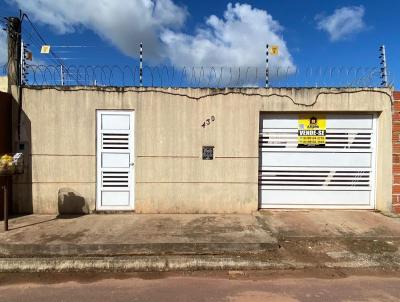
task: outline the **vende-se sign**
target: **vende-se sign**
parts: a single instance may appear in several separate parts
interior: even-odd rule
[[[298,120],[298,147],[324,147],[326,143],[326,116],[319,114],[300,114]]]

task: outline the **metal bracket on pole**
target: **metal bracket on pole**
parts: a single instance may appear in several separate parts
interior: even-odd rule
[[[269,46],[270,45],[266,44],[266,62],[265,79],[265,88],[268,88],[269,86]]]

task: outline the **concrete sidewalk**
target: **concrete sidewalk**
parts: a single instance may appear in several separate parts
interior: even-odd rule
[[[59,217],[48,215],[31,215],[11,219],[9,232],[0,232],[0,271],[93,270],[162,270],[197,269],[247,269],[324,267],[382,267],[394,269],[400,268],[400,219],[387,217],[379,213],[367,211],[348,211],[314,210],[312,211],[263,211],[250,215],[153,215],[135,214],[89,215],[77,217]]]
[[[277,244],[270,231],[257,221],[256,217],[251,215],[167,215],[155,214],[151,215],[119,214],[105,215],[91,215],[59,218],[48,215],[32,215],[11,220],[9,232],[0,234],[0,255],[15,257],[34,255],[39,256],[57,256],[92,255],[103,256],[138,255],[183,254],[216,254],[246,251],[259,252],[275,248]]]

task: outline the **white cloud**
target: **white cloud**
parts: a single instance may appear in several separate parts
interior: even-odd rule
[[[261,67],[265,66],[265,47],[266,43],[273,45],[279,45],[280,54],[271,58],[271,65],[283,68],[293,68],[292,58],[288,50],[285,42],[280,35],[284,28],[276,21],[264,10],[253,8],[249,5],[236,3],[235,5],[229,4],[222,18],[212,15],[207,18],[204,26],[197,29],[194,35],[186,34],[170,30],[165,30],[161,35],[161,40],[165,43],[167,55],[173,64],[178,65],[215,66],[250,66]]]
[[[186,8],[178,5],[171,0],[137,0],[133,1],[119,0],[38,0],[34,1],[18,0],[7,0],[17,4],[36,22],[52,26],[60,34],[73,32],[82,27],[92,30],[105,40],[110,42],[128,55],[137,57],[139,41],[143,41],[145,58],[147,62],[157,63],[163,60],[179,66],[252,66],[264,68],[265,62],[265,43],[280,45],[280,56],[271,57],[271,65],[286,68],[294,68],[293,60],[282,37],[283,28],[267,11],[255,8],[247,4],[228,4],[227,8],[222,17],[212,15],[207,17],[204,24],[198,27],[193,34],[183,33],[182,28],[188,15]]]
[[[156,59],[161,57],[159,36],[160,32],[166,28],[179,28],[184,24],[187,14],[186,8],[178,6],[170,0],[137,0],[133,1],[119,0],[39,0],[34,1],[18,0],[7,0],[11,3],[15,3],[25,12],[29,15],[32,21],[51,26],[58,34],[71,33],[82,27],[91,30],[120,49],[126,55],[135,56],[138,52],[138,46],[141,41],[146,47],[146,54],[149,58]]]
[[[331,41],[336,41],[343,40],[347,39],[356,34],[366,29],[366,25],[363,19],[365,12],[364,6],[350,6],[348,7],[344,7],[335,10],[333,14],[328,16],[316,15],[317,25],[317,29],[325,31],[329,34]]]
[[[6,64],[7,62],[7,36],[5,31],[1,30],[1,27],[0,30],[0,65],[2,65]],[[1,69],[1,66],[0,67]]]

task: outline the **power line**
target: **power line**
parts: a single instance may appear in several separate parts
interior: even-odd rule
[[[28,15],[25,13],[22,15],[21,22],[25,17],[29,23],[36,34],[44,45],[48,45],[47,43],[37,28],[30,19]],[[58,63],[59,64],[60,64],[62,68],[66,69],[66,68],[61,59],[51,48],[50,49],[49,53],[55,58]],[[74,79],[78,82],[80,81],[76,78]]]
[[[35,25],[33,24],[28,15],[24,13],[23,16],[25,16],[28,21],[30,24],[32,28],[39,38],[44,45],[47,45],[47,43],[43,37],[39,32]],[[60,60],[58,56],[50,49],[50,54],[54,56],[57,60]],[[59,63],[62,64],[61,60]]]
[[[33,30],[39,38],[43,45],[47,45],[47,43],[36,27],[32,22],[27,14],[24,13],[23,16],[27,19]],[[63,65],[60,58],[50,49],[50,54],[57,60],[59,64]],[[32,35],[31,36],[32,38]]]
[[[36,47],[37,51],[39,51],[41,47],[42,44],[43,46],[43,43],[38,37],[33,35],[34,29],[33,31],[33,27],[30,31],[25,33],[30,36],[26,39],[23,39],[30,45],[32,45]],[[59,65],[59,63],[56,59],[52,57],[49,57],[45,59],[48,60],[50,60],[55,64]]]
[[[32,29],[30,33],[28,32],[27,34],[30,36],[26,39],[25,37],[25,42],[26,40],[28,44],[31,44],[37,47],[37,49],[40,49],[40,44],[41,44],[39,40],[34,36],[32,35],[33,31]]]

